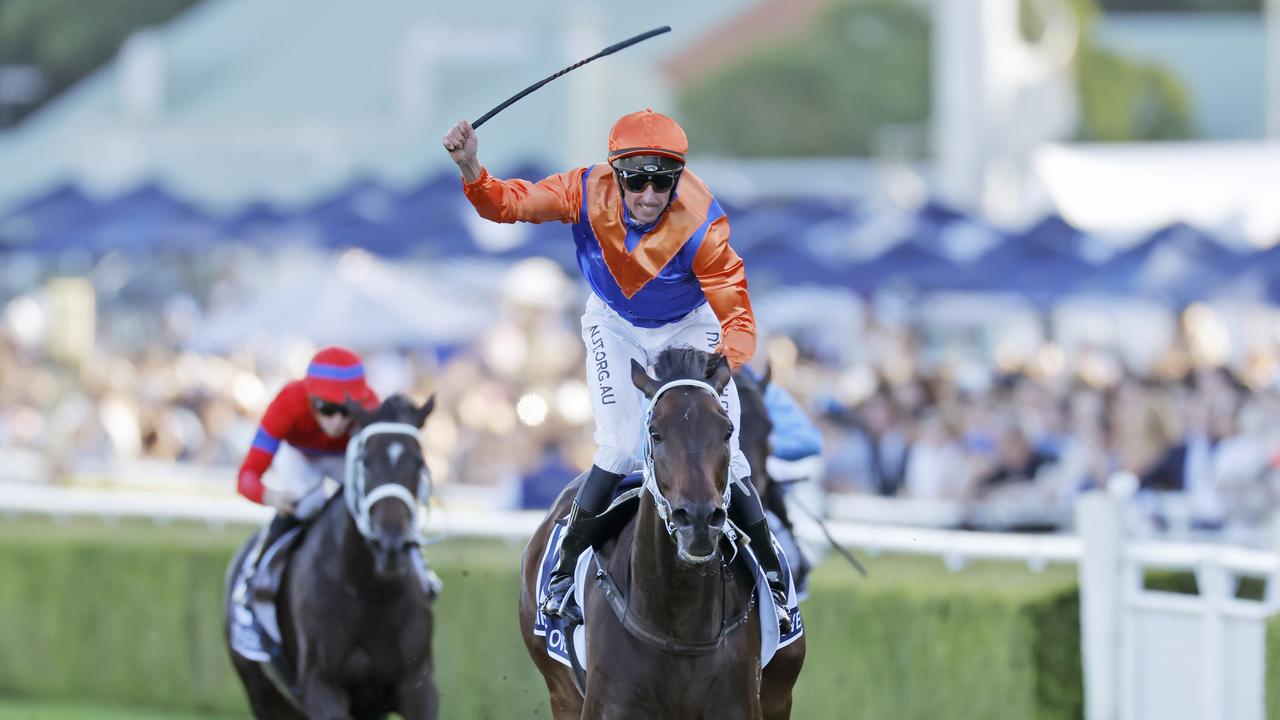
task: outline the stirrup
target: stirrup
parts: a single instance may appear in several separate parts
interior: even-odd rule
[[[582,624],[583,616],[574,598],[574,579],[572,575],[556,577],[554,575],[549,583],[546,597],[542,603],[541,610],[545,615],[558,617],[567,622],[577,624]]]
[[[793,625],[790,612],[787,606],[787,594],[772,588],[770,590],[774,603],[780,634],[785,635],[792,631]]]

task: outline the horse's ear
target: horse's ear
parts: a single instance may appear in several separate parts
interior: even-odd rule
[[[648,398],[652,398],[659,386],[658,382],[647,374],[644,368],[635,359],[631,359],[631,372],[633,384]]]
[[[766,365],[765,370],[759,382],[762,393],[767,388],[771,381],[772,373],[772,366],[771,362],[767,362]]]
[[[363,405],[356,401],[348,394],[344,405],[349,415],[358,427],[362,427],[366,426],[372,421],[373,415]]]
[[[715,389],[718,394],[722,393],[732,378],[732,372],[728,361],[726,357],[722,355],[715,355],[714,365],[710,368],[707,380]]]
[[[426,420],[435,408],[436,400],[434,392],[423,405],[415,409],[411,416],[411,421],[416,427],[421,428],[424,426]]]

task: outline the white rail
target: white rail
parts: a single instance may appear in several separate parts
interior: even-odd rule
[[[269,519],[272,510],[235,497],[197,494],[165,494],[142,491],[77,489],[0,482],[0,515],[37,515],[63,520],[75,517],[93,517],[105,519],[141,519],[163,524],[179,521],[203,522],[213,526],[262,523]],[[1050,563],[1075,563],[1080,555],[1080,542],[1075,536],[1037,536],[955,531],[835,521],[828,526],[833,537],[842,544],[871,554],[898,553],[940,557],[951,570],[958,570],[971,560],[989,559],[1026,562],[1031,569],[1040,570]],[[429,534],[521,540],[530,536],[545,515],[541,512],[461,508],[446,504],[444,508],[434,508],[428,513],[426,529]],[[818,528],[810,522],[798,522],[798,529],[803,538],[820,545],[826,542]]]
[[[0,515],[38,515],[60,520],[78,517],[94,517],[107,520],[124,519],[150,520],[160,524],[182,521],[204,522],[212,526],[243,524],[259,525],[270,518],[273,510],[233,497],[194,495],[171,495],[143,492],[61,488],[35,485],[0,484]],[[538,512],[488,511],[450,508],[433,510],[428,514],[427,529],[429,533],[509,539],[525,539],[533,533],[545,514]]]
[[[62,520],[78,517],[149,520],[161,524],[179,521],[203,522],[213,526],[264,523],[272,510],[229,495],[169,494],[131,490],[98,490],[0,482],[0,516],[37,515]],[[1082,555],[1082,542],[1076,535],[1036,535],[959,531],[834,520],[827,525],[835,541],[870,554],[893,553],[940,557],[953,571],[973,560],[996,560],[1024,562],[1035,571],[1053,563],[1076,564]],[[1192,543],[1140,542],[1129,545],[1126,552],[1134,559],[1151,566],[1193,569],[1211,559],[1241,573],[1264,575],[1273,572],[1280,561],[1275,553],[1227,546]],[[445,507],[435,507],[428,513],[427,528],[430,533],[518,540],[530,536],[545,515],[540,511],[494,510],[468,506],[465,497],[452,504],[447,495]],[[816,525],[797,516],[797,528],[803,538],[820,545],[826,542]]]

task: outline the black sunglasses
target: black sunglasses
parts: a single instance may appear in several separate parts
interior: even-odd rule
[[[659,193],[669,191],[676,183],[681,173],[680,170],[653,173],[629,170],[615,167],[614,170],[617,177],[622,186],[629,191],[637,193],[643,191],[646,185],[652,184],[655,191]]]
[[[311,401],[312,407],[317,413],[326,416],[340,415],[345,416],[349,414],[348,409],[343,405],[322,400],[314,397]]]

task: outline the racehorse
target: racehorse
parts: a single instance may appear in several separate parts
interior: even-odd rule
[[[420,407],[404,396],[394,395],[371,413],[352,401],[346,405],[358,431],[350,442],[344,491],[330,501],[309,526],[289,561],[275,604],[284,656],[296,673],[296,696],[273,683],[261,664],[230,653],[256,718],[380,719],[395,711],[407,720],[435,720],[439,701],[433,676],[431,604],[435,593],[415,572],[413,554],[418,552],[417,510],[429,484],[419,433],[434,406],[434,396]],[[227,633],[232,609],[231,588],[254,538],[249,539],[228,570]]]
[[[587,618],[586,641],[589,647],[584,694],[578,690],[572,670],[549,657],[542,640],[533,633],[538,607],[538,567],[557,518],[567,515],[579,481],[569,483],[527,546],[523,555],[519,618],[526,647],[547,684],[553,719],[705,718],[726,717],[754,720],[782,720],[790,717],[791,692],[804,658],[804,637],[779,651],[761,675],[761,629],[752,595],[753,581],[743,563],[730,561],[735,551],[721,536],[727,517],[731,423],[718,398],[732,377],[726,359],[687,347],[664,350],[657,360],[654,379],[633,360],[631,381],[649,400],[645,484],[636,511],[615,538],[597,548],[598,580],[580,589]]]

